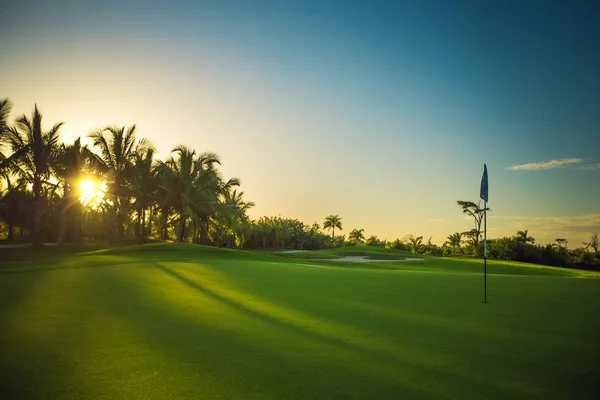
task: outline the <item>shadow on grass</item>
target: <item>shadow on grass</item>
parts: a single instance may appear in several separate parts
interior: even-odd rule
[[[141,264],[145,261],[137,259],[131,259],[133,260],[122,262],[117,262],[105,260],[97,260],[94,262],[89,262],[86,264],[65,265],[64,262],[57,262],[49,265],[52,266],[40,266],[42,267],[34,266],[32,267],[28,265],[13,266],[2,269],[0,267],[0,275],[26,274],[31,273],[51,271],[98,268],[105,267],[115,267],[133,264]]]
[[[327,330],[327,325],[332,325],[334,332],[327,334],[316,332],[308,327],[303,326],[297,319],[293,322],[269,314],[269,309],[262,310],[244,305],[239,302],[221,295],[210,289],[163,265],[156,264],[156,267],[181,283],[241,313],[274,325],[281,329],[300,335],[312,341],[320,343],[326,347],[335,348],[342,352],[353,355],[364,361],[368,371],[370,365],[372,370],[395,372],[396,376],[411,377],[409,381],[421,381],[423,386],[419,384],[409,389],[425,391],[419,395],[426,396],[433,396],[433,392],[424,389],[439,385],[447,384],[451,387],[455,385],[464,385],[465,378],[470,388],[488,389],[483,391],[492,391],[504,398],[522,395],[524,399],[536,394],[533,388],[499,380],[494,377],[487,378],[464,371],[455,370],[452,366],[450,354],[436,353],[423,347],[419,348],[413,345],[409,347],[399,342],[389,344],[401,350],[402,356],[398,357],[380,346],[373,347],[373,336],[357,341],[351,337],[342,337],[340,330],[352,331],[356,328],[324,321]],[[295,310],[289,309],[289,313],[296,314]],[[312,316],[306,315],[306,319],[310,320]],[[393,379],[386,384],[393,384]],[[444,392],[438,390],[438,395]],[[468,397],[465,392],[464,398]]]
[[[202,295],[218,302],[248,318],[272,325],[275,329],[263,327],[253,335],[249,331],[232,326],[227,328],[183,317],[165,307],[153,307],[147,301],[149,293],[141,290],[135,290],[124,280],[119,283],[119,293],[127,292],[132,301],[127,307],[135,310],[135,323],[139,330],[156,341],[156,348],[171,352],[178,351],[181,362],[211,362],[210,368],[224,378],[246,381],[248,387],[257,386],[275,398],[364,398],[369,397],[381,399],[389,398],[434,399],[433,394],[415,384],[412,388],[393,380],[392,372],[403,372],[397,377],[420,376],[415,370],[387,364],[373,358],[372,354],[346,345],[343,341],[320,336],[297,328],[282,321],[239,304],[216,293],[164,266],[156,265],[159,270]],[[122,318],[132,322],[131,314],[117,305],[110,310],[120,313]],[[259,336],[261,332],[268,337],[274,333],[281,342],[275,343]],[[204,345],[198,350],[198,343],[204,339],[212,341],[212,345]],[[265,393],[259,393],[257,398],[266,398]],[[354,363],[342,362],[349,357]],[[315,349],[324,351],[316,354]]]

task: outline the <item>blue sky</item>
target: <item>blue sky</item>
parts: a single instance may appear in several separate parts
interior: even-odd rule
[[[428,237],[440,244],[449,233],[470,229],[455,203],[457,199],[476,200],[484,161],[490,169],[490,236],[504,236],[525,228],[542,243],[564,236],[576,247],[593,231],[600,231],[600,156],[599,152],[600,102],[600,7],[592,2],[534,1],[392,1],[279,1],[115,2],[12,2],[1,18],[0,97],[11,97],[16,115],[30,110],[37,101],[48,124],[65,120],[63,139],[71,140],[105,124],[138,125],[138,133],[153,140],[164,157],[175,144],[186,143],[200,151],[211,150],[222,155],[224,173],[241,178],[247,198],[258,203],[251,215],[283,215],[313,223],[334,212],[342,216],[346,234],[355,227],[391,240],[411,233]]]

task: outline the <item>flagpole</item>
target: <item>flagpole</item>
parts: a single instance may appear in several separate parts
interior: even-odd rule
[[[487,201],[484,201],[484,303],[487,303],[487,225],[486,227],[487,220],[486,215],[487,205]]]
[[[488,165],[484,164],[484,169],[481,182],[480,191],[480,199],[484,201],[484,258],[484,303],[487,303],[487,206],[489,190],[488,179],[487,166]]]

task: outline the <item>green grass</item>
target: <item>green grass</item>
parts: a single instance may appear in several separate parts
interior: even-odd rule
[[[598,394],[600,279],[590,279],[594,274],[568,270],[560,275],[556,269],[517,263],[490,263],[489,304],[482,304],[481,261],[427,258],[417,266],[390,262],[394,270],[377,268],[382,264],[339,265],[325,260],[309,260],[177,244],[154,244],[53,255],[46,259],[3,262],[0,271],[0,388],[3,398],[92,399],[313,399],[587,399]]]
[[[412,253],[398,250],[394,250],[374,247],[361,246],[359,247],[346,247],[330,249],[301,252],[287,253],[276,252],[275,254],[281,257],[297,259],[330,259],[348,256],[365,256],[368,258],[385,260],[392,259],[403,259],[407,257],[422,257]]]

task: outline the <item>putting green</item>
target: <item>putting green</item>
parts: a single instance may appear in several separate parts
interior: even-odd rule
[[[489,304],[482,304],[481,262],[427,258],[424,262],[361,264],[302,259],[300,252],[284,258],[262,253],[230,251],[191,245],[159,244],[67,255],[47,255],[45,261],[31,260],[4,262],[0,270],[0,392],[8,399],[26,398],[69,399],[184,399],[400,399],[537,399],[594,398],[598,387],[600,280],[591,278],[596,274],[529,266],[525,264],[490,263]],[[400,254],[387,251],[388,258]]]

